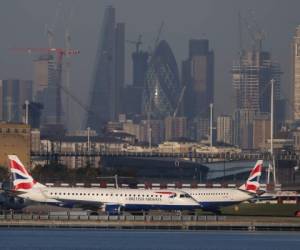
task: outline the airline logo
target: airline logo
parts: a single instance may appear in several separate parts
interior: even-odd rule
[[[14,190],[18,191],[19,190],[26,190],[30,189],[34,186],[35,182],[31,176],[27,171],[26,169],[17,156],[13,155],[10,155],[8,156],[9,160],[9,167],[10,167],[13,178],[13,180]]]
[[[163,195],[168,195],[169,198],[173,198],[176,197],[176,193],[175,192],[165,191],[157,191],[159,192],[155,192],[155,193]]]
[[[254,192],[255,193],[259,188],[259,180],[262,172],[263,162],[262,160],[258,160],[254,168],[252,170],[248,179],[247,178],[246,186],[246,190],[250,192]]]

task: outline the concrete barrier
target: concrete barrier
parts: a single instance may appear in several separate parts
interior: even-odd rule
[[[53,212],[47,215],[46,214],[42,215],[34,214],[4,214],[0,215],[0,220],[34,220],[32,221],[44,220],[75,221],[87,220],[96,221],[162,221],[160,222],[167,221],[173,222],[184,221],[188,222],[191,221],[225,221],[227,216],[221,216],[209,215],[205,216],[187,215],[115,215],[111,216],[105,215],[90,215],[79,212],[83,211],[75,211],[74,214],[71,212]]]

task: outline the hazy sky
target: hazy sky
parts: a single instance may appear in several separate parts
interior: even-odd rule
[[[300,22],[300,0],[173,0],[113,0],[109,1],[95,0],[60,1],[56,0],[1,0],[0,5],[0,28],[1,32],[0,49],[0,79],[21,78],[32,79],[32,57],[24,54],[14,54],[7,50],[12,47],[47,47],[47,38],[45,34],[45,25],[56,23],[56,47],[63,47],[63,40],[64,24],[62,14],[55,18],[58,3],[63,1],[63,7],[68,16],[71,9],[73,14],[68,26],[71,31],[73,47],[80,50],[81,54],[72,59],[72,92],[86,103],[90,85],[95,55],[104,9],[108,4],[112,4],[116,7],[117,21],[126,22],[126,39],[136,39],[139,33],[143,34],[144,50],[153,44],[161,21],[166,22],[161,37],[168,41],[175,55],[180,70],[181,61],[187,57],[188,49],[188,39],[193,38],[208,38],[215,53],[215,100],[217,113],[230,113],[233,106],[233,92],[230,73],[232,62],[237,59],[238,47],[238,12],[247,17],[249,11],[253,11],[257,21],[267,35],[263,47],[272,52],[273,58],[281,63],[283,72],[282,82],[283,96],[287,98],[290,91],[290,69],[291,55],[290,46],[295,28]],[[130,55],[134,48],[132,45],[126,44],[126,83],[129,84],[131,80],[131,62]],[[75,128],[79,128],[81,119],[85,112],[74,103],[73,116]]]

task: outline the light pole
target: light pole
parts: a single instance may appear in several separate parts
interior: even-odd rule
[[[210,106],[210,145],[212,151],[213,143],[213,103],[210,103],[209,108]]]
[[[29,120],[29,102],[27,99],[25,102],[25,124],[27,124],[28,126]]]
[[[90,127],[88,127],[87,130],[87,146],[88,154],[90,154]]]
[[[270,109],[271,113],[270,130],[270,144],[271,162],[271,166],[269,163],[268,176],[268,181],[267,179],[268,185],[270,182],[270,173],[272,169],[273,177],[273,182],[275,186],[276,184],[276,170],[274,152],[274,84],[275,80],[273,78],[271,81],[271,102]]]

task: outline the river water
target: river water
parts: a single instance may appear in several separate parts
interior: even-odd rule
[[[300,250],[300,233],[288,232],[248,232],[226,231],[211,231],[207,232],[199,231],[159,231],[113,230],[69,229],[12,229],[8,229],[0,229],[0,250],[14,250],[57,249],[70,249],[75,250],[90,249],[113,250],[251,250]]]

